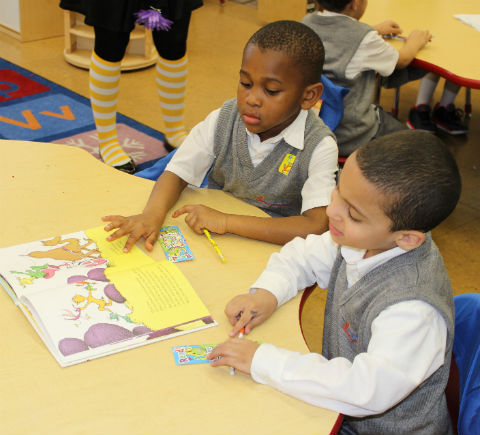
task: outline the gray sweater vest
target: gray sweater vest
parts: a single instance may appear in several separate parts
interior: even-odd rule
[[[321,120],[310,111],[307,117],[305,129],[304,150],[299,150],[289,145],[283,139],[263,161],[254,168],[249,153],[246,128],[238,112],[236,98],[223,103],[217,123],[214,141],[214,151],[216,158],[208,177],[208,187],[221,189],[273,215],[285,216],[300,215],[302,202],[301,190],[308,176],[308,169],[312,154],[315,148],[322,139],[329,135],[334,136]],[[278,169],[285,167],[285,159],[290,161],[282,172]]]
[[[373,138],[377,131],[379,126],[373,102],[375,87],[375,72],[371,70],[363,72],[353,79],[346,79],[345,74],[346,68],[367,33],[375,29],[371,26],[354,20],[347,16],[322,16],[316,13],[308,15],[302,19],[302,22],[311,28],[320,36],[325,48],[325,60],[323,73],[336,84],[349,89],[349,93],[344,97],[344,115],[339,125],[335,130],[340,156],[347,156],[360,146]]]
[[[326,320],[323,339],[323,355],[327,358],[343,357],[351,361],[360,353],[366,352],[371,336],[371,324],[381,311],[398,302],[415,299],[427,302],[439,311],[445,320],[448,330],[445,363],[406,398],[392,408],[381,414],[363,418],[345,417],[348,422],[360,434],[427,434],[432,435],[451,434],[452,430],[444,391],[448,380],[454,333],[454,311],[452,291],[442,258],[429,233],[427,239],[422,246],[392,259],[369,272],[351,287],[347,289],[346,264],[339,252],[335,262],[329,284],[325,315]]]

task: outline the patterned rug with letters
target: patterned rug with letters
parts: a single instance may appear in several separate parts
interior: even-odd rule
[[[12,63],[0,58],[0,139],[22,140],[57,143],[80,147],[86,150],[99,159],[98,142],[89,100],[82,96]],[[164,144],[164,134],[121,114],[117,114],[117,131],[122,148],[135,160],[140,169],[149,166],[160,157],[167,154]]]

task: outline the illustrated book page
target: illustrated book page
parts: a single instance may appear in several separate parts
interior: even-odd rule
[[[124,239],[106,243],[104,228],[95,228],[66,235],[0,249],[0,281],[7,292],[25,314],[58,362],[63,366],[74,364],[105,355],[216,325],[209,312],[186,278],[176,266],[168,261],[155,262],[135,245],[129,253],[123,253]]]

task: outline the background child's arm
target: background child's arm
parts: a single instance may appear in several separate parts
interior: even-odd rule
[[[404,68],[408,66],[415,57],[419,50],[423,48],[431,38],[431,35],[429,31],[418,30],[414,30],[407,38],[403,47],[399,51],[399,56],[396,67],[399,68]]]
[[[129,235],[124,250],[127,253],[142,236],[145,240],[145,245],[146,249],[151,251],[156,240],[158,239],[159,231],[167,213],[175,203],[186,186],[186,182],[175,174],[166,170],[159,178],[155,184],[144,210],[141,214],[127,217],[116,215],[106,216],[102,217],[102,220],[110,223],[105,226],[105,230],[109,231],[113,229],[118,229],[108,237],[106,240],[113,241],[125,235]]]
[[[398,35],[402,33],[402,30],[399,25],[395,22],[391,20],[388,20],[373,26],[377,31],[380,35]]]
[[[190,227],[198,234],[202,234],[203,228],[219,234],[231,233],[250,238],[283,245],[298,236],[305,237],[309,234],[321,234],[328,229],[328,220],[326,214],[326,207],[318,207],[306,211],[300,216],[296,216],[276,218],[226,214],[202,205],[187,205],[174,212],[173,217],[177,217],[183,214],[187,214],[185,220]]]

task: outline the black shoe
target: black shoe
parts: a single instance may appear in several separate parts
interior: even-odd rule
[[[426,131],[430,133],[435,134],[437,130],[435,124],[431,121],[430,115],[431,109],[429,105],[421,104],[422,105],[415,106],[410,109],[409,116],[407,123],[407,127],[413,130],[417,130],[417,129]]]
[[[130,160],[130,161],[122,165],[117,166],[113,166],[113,168],[129,174],[134,174],[136,171],[136,166],[133,160]]]
[[[468,127],[462,122],[463,114],[464,113],[461,109],[455,108],[454,104],[450,104],[445,107],[441,106],[437,103],[433,111],[432,118],[433,121],[438,128],[452,135],[459,135],[468,133]]]
[[[167,151],[168,153],[169,151],[169,153],[175,149],[175,147],[170,144],[167,140],[165,136],[164,142],[164,146]]]

